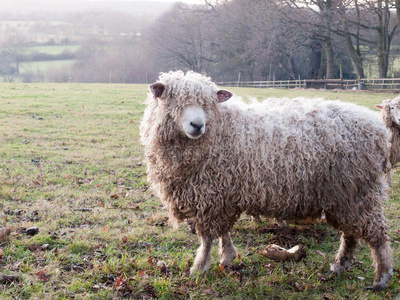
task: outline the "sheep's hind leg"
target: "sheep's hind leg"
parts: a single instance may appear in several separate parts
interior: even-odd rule
[[[375,269],[375,273],[373,286],[367,287],[367,289],[377,290],[381,290],[387,288],[389,282],[393,275],[392,248],[391,250],[389,239],[385,233],[381,242],[377,243],[375,242],[371,243],[366,239],[370,246],[372,256],[374,263]]]
[[[194,262],[193,265],[190,270],[190,274],[193,275],[196,273],[202,273],[206,271],[210,268],[211,262],[210,254],[212,245],[212,239],[210,236],[206,235],[200,235],[200,238],[201,244],[197,251],[197,254]]]
[[[356,238],[348,234],[342,233],[341,240],[341,244],[337,255],[333,264],[331,264],[330,270],[338,274],[342,273],[344,271],[349,268],[357,261],[355,257],[355,253],[358,243]]]
[[[220,264],[221,264],[226,267],[231,267],[232,265],[232,261],[236,258],[237,254],[235,247],[233,245],[229,232],[228,232],[219,237],[219,246]]]

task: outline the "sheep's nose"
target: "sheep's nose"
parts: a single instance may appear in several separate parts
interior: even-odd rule
[[[199,131],[203,128],[204,124],[194,123],[196,122],[190,122],[190,125],[195,129],[198,131]]]

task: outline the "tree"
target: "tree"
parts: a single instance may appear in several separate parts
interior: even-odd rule
[[[363,62],[360,45],[360,27],[361,17],[360,8],[357,0],[353,0],[346,2],[341,0],[339,3],[339,11],[341,16],[342,22],[342,29],[348,51],[349,53],[358,78],[360,79],[364,78],[364,71]],[[356,29],[356,33],[352,34],[350,29],[348,17],[349,9],[351,11],[355,11]],[[356,46],[352,43],[354,38],[356,42]]]
[[[333,78],[335,73],[334,50],[333,41],[332,43],[333,28],[336,26],[337,0],[283,0],[287,7],[292,8],[289,10],[282,10],[287,20],[293,21],[304,29],[309,30],[315,38],[321,42],[322,46],[322,55],[321,57],[325,59],[326,69],[325,77],[328,79]],[[302,10],[308,12],[308,17],[306,18],[300,19],[296,17]]]
[[[20,64],[24,61],[26,60],[27,49],[25,45],[24,44],[26,40],[26,38],[23,34],[17,33],[15,33],[8,41],[3,44],[2,50],[9,58],[11,60],[15,67],[15,72],[17,76],[19,75],[20,71]]]
[[[16,70],[14,66],[11,58],[7,52],[2,51],[0,54],[0,74],[3,78],[4,82],[13,82],[16,78]]]
[[[171,10],[161,16],[150,30],[149,37],[160,59],[164,64],[192,70],[199,72],[206,72],[210,63],[216,62],[212,49],[214,45],[214,41],[209,39],[209,25],[208,15],[203,13],[202,11],[192,10],[190,5],[180,3],[176,3]]]

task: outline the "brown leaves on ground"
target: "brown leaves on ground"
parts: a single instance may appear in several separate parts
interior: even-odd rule
[[[0,230],[0,242],[3,242],[7,240],[11,232],[11,230],[10,229],[5,227],[1,227]]]
[[[19,281],[22,279],[18,276],[12,275],[6,275],[2,274],[4,275],[0,275],[0,284],[5,284]]]
[[[43,269],[41,270],[40,270],[35,274],[38,278],[40,281],[44,282],[48,282],[50,279],[51,275],[46,273],[44,269]]]
[[[213,288],[209,288],[203,291],[205,292],[202,292],[206,295],[211,296],[217,293],[216,292]]]

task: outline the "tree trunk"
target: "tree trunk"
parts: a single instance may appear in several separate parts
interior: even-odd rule
[[[323,43],[324,50],[326,57],[326,79],[330,79],[334,78],[334,54],[331,35],[332,19],[333,17],[332,0],[328,0],[324,1],[321,1],[320,7],[324,21],[325,29],[324,35],[325,35]]]
[[[396,13],[397,15],[397,20],[399,28],[400,28],[400,0],[395,0]]]
[[[326,57],[326,79],[330,79],[334,78],[334,55],[331,37],[329,36],[327,36],[323,44],[324,46]]]
[[[353,42],[350,33],[347,20],[345,7],[343,5],[341,6],[342,20],[343,33],[344,35],[346,44],[348,51],[349,51],[352,62],[357,74],[357,78],[360,79],[364,78],[364,72],[361,54],[359,47],[359,34],[357,31],[357,40],[356,38],[357,45],[357,49],[354,48]],[[357,6],[357,2],[356,0],[356,4]]]
[[[326,53],[325,48],[322,44],[321,56],[319,57],[321,58],[318,73],[318,79],[322,79],[324,78],[324,74],[326,74],[325,69],[326,71]]]
[[[389,4],[388,0],[382,1],[384,0],[378,0],[378,19],[379,21],[377,30],[378,32],[377,49],[379,78],[385,78],[387,77],[389,61],[390,49],[391,41],[395,31],[395,27],[391,34],[389,31],[389,23],[390,17]]]
[[[384,38],[381,33],[378,33],[378,54],[377,52],[378,60],[378,66],[379,78],[386,78],[387,76],[388,65],[387,64],[387,60],[386,58],[388,55],[384,53],[384,42],[383,40]]]
[[[321,43],[318,41],[313,41],[311,45],[310,46],[311,50],[310,67],[308,77],[311,79],[317,79],[319,74],[319,70],[321,65],[322,47]]]

